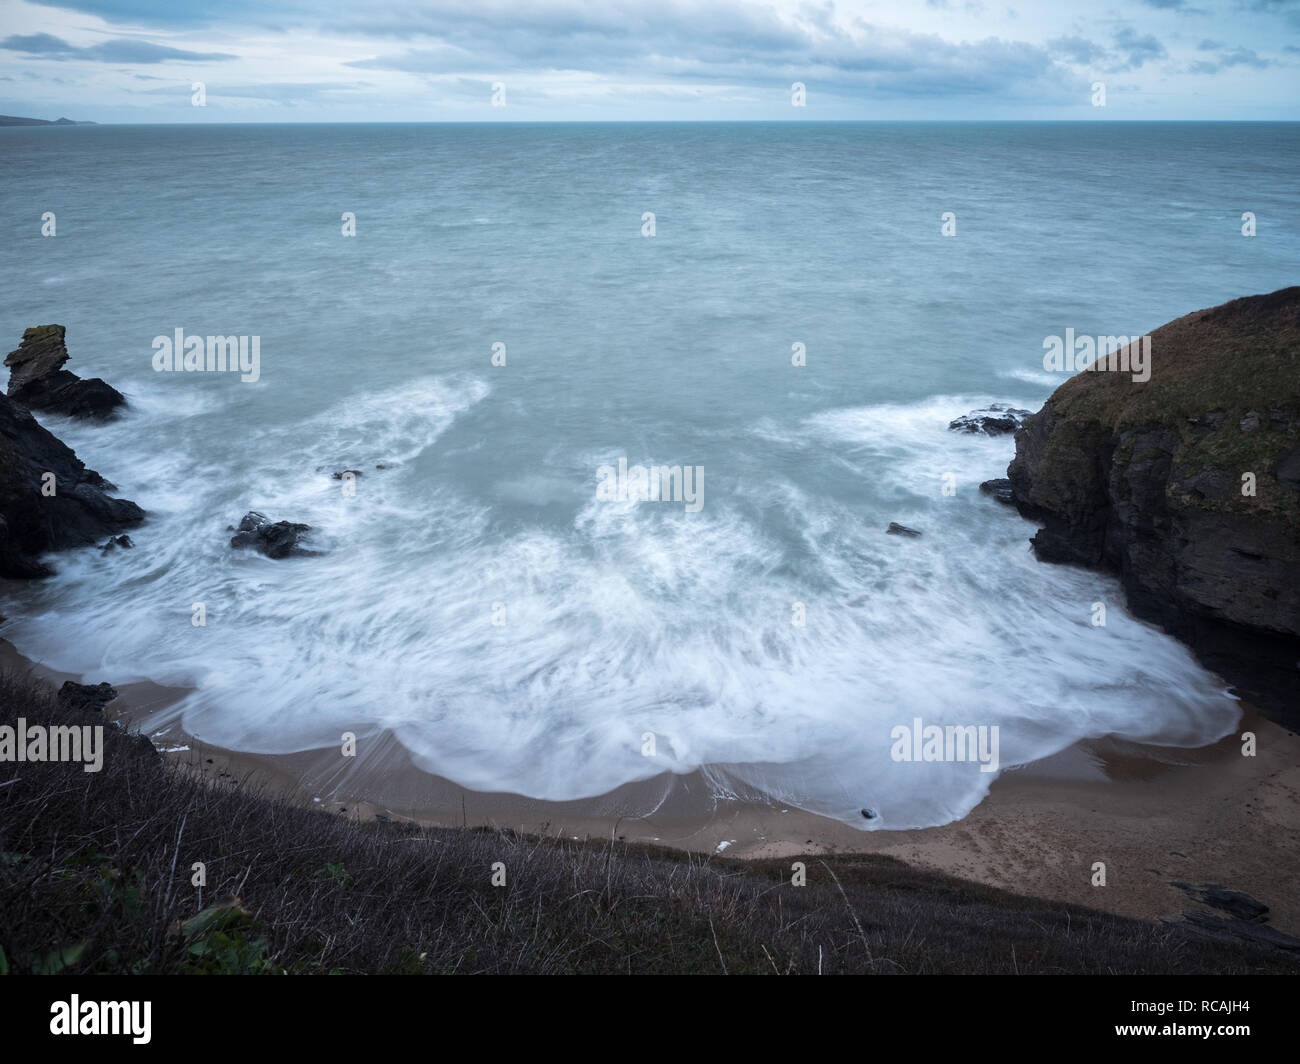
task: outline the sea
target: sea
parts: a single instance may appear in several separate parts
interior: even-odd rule
[[[795,806],[871,830],[946,824],[969,813],[999,775],[1100,737],[1192,749],[1232,732],[1242,707],[1181,643],[1129,615],[1114,577],[1034,560],[1031,524],[978,489],[1006,471],[1014,440],[949,431],[950,420],[994,402],[1035,411],[1069,375],[1044,368],[1045,339],[1065,335],[1140,335],[1193,310],[1296,283],[1300,234],[1300,125],[1260,123],[793,123],[419,124],[37,127],[0,129],[0,341],[13,350],[30,325],[65,324],[72,372],[109,381],[129,398],[126,415],[106,425],[39,419],[149,514],[129,550],[63,552],[48,581],[0,584],[1,634],[35,661],[97,681],[149,680],[189,691],[175,710],[188,734],[233,750],[285,754],[390,734],[420,768],[468,788],[556,801],[596,797],[636,781],[704,776],[715,793]],[[276,560],[230,547],[230,529],[249,511],[310,526],[313,555]],[[245,367],[186,371],[165,356],[177,337],[244,337]],[[936,725],[995,736],[997,758],[918,759],[910,737]],[[666,488],[644,499],[638,472],[655,466]],[[893,521],[922,535],[887,535]]]

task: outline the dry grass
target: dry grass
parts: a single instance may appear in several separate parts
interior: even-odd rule
[[[104,771],[86,774],[78,764],[0,764],[0,970],[93,973],[361,972],[498,973],[921,973],[1294,972],[1296,963],[1253,947],[1206,942],[1180,930],[1018,896],[928,873],[882,857],[807,858],[807,886],[791,886],[791,861],[742,863],[610,843],[560,841],[482,829],[421,830],[387,823],[360,823],[270,798],[248,786],[217,786],[162,763],[147,742],[109,725]],[[103,723],[59,708],[47,688],[23,676],[0,676],[0,723]],[[207,887],[193,887],[191,865],[205,862]],[[496,863],[505,866],[506,886],[491,885]]]

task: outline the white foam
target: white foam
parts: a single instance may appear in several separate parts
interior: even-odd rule
[[[584,451],[493,482],[496,493],[534,505],[558,499],[573,507],[572,523],[496,525],[491,505],[414,471],[417,459],[490,391],[482,379],[432,378],[346,400],[302,423],[264,428],[241,440],[239,477],[212,468],[197,441],[162,454],[131,446],[125,462],[151,486],[131,493],[155,513],[130,553],[67,555],[59,579],[33,591],[24,606],[23,649],[70,671],[198,684],[181,709],[185,727],[201,740],[248,751],[282,752],[336,745],[346,730],[366,739],[390,728],[420,766],[472,788],[560,800],[600,795],[628,782],[704,768],[716,795],[771,799],[871,828],[934,825],[966,814],[994,778],[971,764],[898,764],[889,759],[891,728],[912,721],[999,726],[1003,767],[1037,760],[1083,738],[1105,735],[1192,746],[1228,733],[1237,707],[1177,642],[1125,615],[1117,583],[1101,575],[1035,563],[1025,543],[1033,528],[975,491],[977,480],[998,475],[1013,451],[1010,440],[948,432],[947,421],[994,398],[955,396],[826,412],[795,424],[772,421],[744,430],[802,448],[811,467],[875,492],[866,502],[789,473],[710,483],[705,508],[596,501],[594,468],[610,456]],[[253,507],[314,525],[319,557],[278,562],[229,550],[219,524]],[[365,470],[350,500],[328,473],[349,466]],[[919,540],[884,535],[891,518],[925,529]],[[189,486],[187,507],[160,485],[169,471]],[[1091,603],[1108,603],[1108,626],[1091,626]],[[958,495],[942,497],[937,477],[957,473]],[[206,606],[207,627],[190,625],[193,602]],[[806,626],[792,624],[794,603],[804,604]]]

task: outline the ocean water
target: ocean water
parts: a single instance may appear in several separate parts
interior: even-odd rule
[[[979,481],[1004,474],[1013,441],[951,434],[949,419],[994,400],[1036,409],[1063,378],[1042,369],[1044,336],[1140,333],[1197,308],[1295,283],[1300,232],[1300,126],[1261,124],[795,124],[117,127],[0,129],[0,335],[12,349],[30,324],[65,323],[74,372],[107,379],[129,396],[130,414],[106,427],[42,420],[150,514],[129,552],[61,554],[53,580],[0,587],[7,635],[28,655],[91,678],[193,685],[181,709],[185,728],[206,741],[245,751],[291,752],[392,731],[420,766],[469,787],[559,800],[599,795],[630,781],[703,769],[719,793],[756,793],[868,828],[940,824],[968,813],[996,775],[974,764],[895,762],[891,730],[912,723],[998,726],[1003,771],[1099,735],[1194,747],[1230,732],[1239,707],[1180,644],[1126,615],[1112,578],[1034,562],[1027,541],[1034,527],[977,492]],[[153,339],[175,331],[260,337],[260,378],[153,370]],[[702,504],[598,499],[598,468],[626,462],[703,467]],[[312,525],[317,557],[275,561],[229,549],[227,528],[249,509]],[[923,531],[919,540],[885,535],[891,520]],[[331,471],[361,469],[352,498]],[[1242,237],[1242,212],[1256,213],[1258,236]],[[343,211],[356,214],[356,237],[341,235]],[[57,235],[40,235],[44,211],[55,212]],[[956,236],[940,234],[944,211],[956,213]],[[1107,625],[1092,625],[1094,602],[1107,604]]]

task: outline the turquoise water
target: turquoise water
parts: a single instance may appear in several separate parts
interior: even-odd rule
[[[67,671],[195,685],[183,724],[202,739],[234,748],[283,753],[391,728],[422,766],[470,787],[558,799],[600,794],[628,781],[705,767],[721,793],[754,791],[859,824],[868,805],[884,828],[945,822],[970,810],[995,776],[969,764],[901,764],[890,759],[890,729],[910,722],[999,725],[1003,768],[1105,733],[1191,746],[1227,734],[1237,706],[1179,644],[1125,616],[1117,586],[1105,576],[1037,565],[1027,551],[1033,527],[979,494],[977,484],[1004,471],[1012,441],[956,436],[947,421],[992,400],[1036,409],[1063,377],[1043,371],[1043,338],[1055,334],[1135,335],[1197,308],[1295,283],[1300,231],[1300,126],[1280,124],[844,124],[96,127],[0,129],[0,333],[15,347],[27,325],[65,323],[74,372],[105,377],[130,397],[131,414],[108,427],[46,423],[151,514],[130,554],[62,556],[53,581],[3,588],[8,635],[22,650]],[[154,372],[153,339],[184,332],[260,337],[260,375]],[[703,467],[703,506],[597,499],[598,468],[626,462]],[[278,562],[230,551],[225,529],[249,509],[313,525],[319,557]],[[890,520],[924,531],[917,540],[883,535]],[[361,469],[352,498],[331,471]],[[1259,235],[1242,237],[1242,212],[1255,212]],[[1109,604],[1106,627],[1090,624],[1095,601]],[[56,236],[40,235],[44,211],[56,214]],[[942,213],[955,213],[956,236],[941,235]]]

